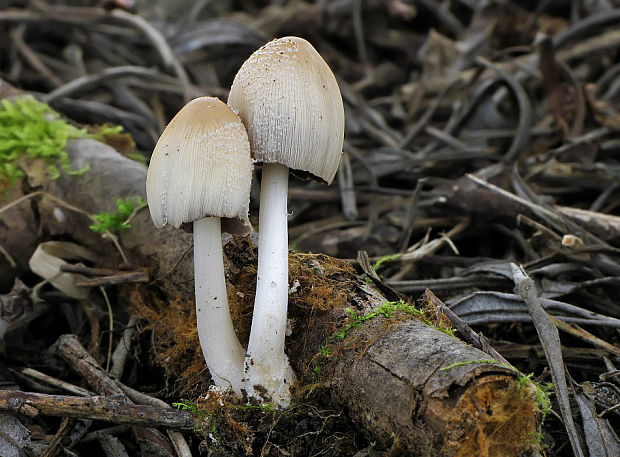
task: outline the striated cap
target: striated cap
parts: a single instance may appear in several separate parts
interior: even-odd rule
[[[191,101],[179,111],[162,133],[153,152],[147,175],[146,190],[151,217],[156,227],[160,228],[168,224],[178,227],[183,223],[200,219],[207,216],[241,219],[247,221],[251,180],[253,166],[247,133],[238,116],[224,103],[217,98],[201,97]]]
[[[332,181],[339,165],[344,139],[344,108],[338,84],[330,68],[310,43],[299,37],[285,37],[269,42],[253,53],[244,63],[236,75],[230,91],[228,103],[237,113],[247,128],[254,159],[258,162],[283,164],[294,170],[307,172],[319,179],[328,183]]]

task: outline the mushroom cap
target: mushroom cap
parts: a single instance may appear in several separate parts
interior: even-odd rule
[[[338,84],[330,68],[310,43],[299,37],[285,37],[269,42],[253,53],[243,64],[234,79],[229,96],[228,103],[240,117],[247,128],[253,156],[257,162],[280,163],[294,170],[307,172],[320,180],[331,183],[337,170],[342,152],[344,137],[344,108]]]
[[[146,181],[146,191],[151,217],[156,227],[160,228],[168,224],[178,227],[183,223],[201,219],[208,216],[243,219],[247,221],[253,164],[246,130],[238,116],[224,102],[212,97],[200,97],[191,101],[180,110],[165,128],[156,145],[151,158]]]

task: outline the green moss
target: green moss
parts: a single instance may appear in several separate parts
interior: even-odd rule
[[[43,160],[47,167],[50,177],[54,179],[58,177],[62,171],[70,175],[80,174],[86,172],[88,167],[77,170],[72,169],[66,149],[67,140],[78,138],[89,138],[100,139],[108,135],[118,134],[123,127],[103,127],[95,134],[90,134],[83,128],[78,128],[64,121],[59,114],[46,104],[39,102],[31,96],[22,96],[9,100],[0,100],[0,188],[8,188],[18,179],[23,176],[24,172],[19,165],[20,161],[24,157]]]
[[[546,447],[542,444],[543,438],[543,425],[548,415],[552,410],[552,403],[549,395],[553,390],[553,384],[551,383],[541,384],[533,380],[533,373],[526,375],[521,374],[517,379],[517,387],[522,396],[525,395],[528,387],[534,390],[538,416],[539,418],[536,432],[532,438],[532,444],[538,449],[542,449]]]
[[[448,336],[455,337],[456,330],[450,327],[445,326],[439,321],[433,322],[428,318],[423,310],[412,305],[406,303],[402,300],[395,302],[388,302],[383,304],[377,310],[378,313],[383,315],[386,317],[390,317],[396,310],[419,319],[428,325],[443,333],[447,334]]]
[[[172,405],[174,407],[181,410],[190,412],[199,416],[204,416],[203,412],[196,403],[185,399],[181,399],[177,402],[173,402]]]
[[[377,270],[383,263],[396,260],[400,257],[400,254],[391,254],[382,257],[373,264],[372,266],[374,270]]]
[[[108,231],[114,233],[131,228],[131,219],[137,212],[146,207],[146,204],[141,196],[137,196],[134,203],[131,198],[117,200],[117,210],[114,212],[104,212],[92,215],[92,217],[96,222],[88,227],[93,231],[104,234]]]
[[[350,308],[344,308],[348,315],[347,320],[343,328],[330,336],[325,344],[319,350],[316,356],[317,363],[330,357],[334,352],[335,345],[345,339],[352,330],[361,326],[364,322],[381,316],[386,319],[390,319],[398,312],[418,319],[438,330],[450,336],[455,337],[455,330],[437,323],[431,322],[426,316],[423,310],[400,300],[395,302],[388,302],[384,303],[374,311],[360,315]],[[312,375],[315,380],[321,372],[321,367],[315,364],[312,370]]]

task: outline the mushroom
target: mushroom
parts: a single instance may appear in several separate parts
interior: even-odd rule
[[[203,355],[214,382],[219,387],[232,389],[237,395],[241,395],[245,351],[238,340],[229,311],[224,271],[221,236],[221,218],[229,218],[236,223],[237,228],[247,224],[251,179],[253,166],[246,130],[237,115],[224,103],[217,98],[201,97],[191,101],[179,111],[162,133],[155,147],[147,174],[146,189],[151,217],[156,227],[160,228],[168,224],[178,228],[182,223],[193,222],[195,291],[198,334]]]
[[[240,117],[247,129],[254,159],[262,164],[259,222],[258,273],[252,324],[245,366],[245,387],[248,395],[270,400],[277,405],[285,407],[290,403],[290,387],[295,378],[284,350],[284,343],[287,318],[288,282],[287,194],[289,169],[329,184],[334,178],[341,156],[344,137],[344,109],[337,82],[329,67],[310,43],[299,37],[286,37],[271,41],[253,53],[244,63],[235,77],[229,95],[228,104]]]

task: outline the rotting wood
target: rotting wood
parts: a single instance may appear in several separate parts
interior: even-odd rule
[[[507,456],[519,455],[530,448],[536,424],[534,413],[535,407],[532,391],[523,395],[517,384],[515,372],[483,361],[489,356],[416,320],[410,320],[386,331],[380,323],[363,326],[350,336],[372,342],[368,347],[358,346],[341,352],[333,367],[334,375],[330,377],[330,388],[333,398],[346,405],[357,422],[362,423],[381,444],[395,451],[417,455],[452,455]]]

